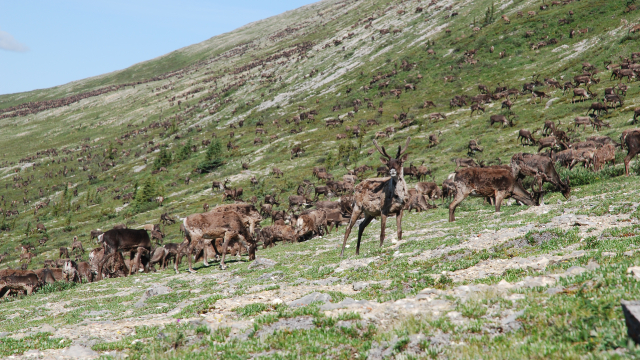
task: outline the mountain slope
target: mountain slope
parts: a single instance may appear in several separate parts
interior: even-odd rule
[[[508,163],[513,153],[538,149],[520,147],[517,130],[528,129],[539,139],[545,119],[560,124],[573,140],[601,134],[618,141],[621,131],[632,127],[633,109],[638,106],[639,92],[634,79],[621,106],[599,117],[611,125],[598,131],[571,126],[608,88],[628,80],[612,81],[607,62],[619,63],[637,50],[638,35],[630,32],[639,15],[622,1],[587,0],[543,3],[523,0],[411,1],[358,0],[354,1],[323,1],[264,20],[126,69],[48,89],[0,96],[0,205],[5,215],[0,222],[0,251],[9,253],[2,264],[18,267],[20,243],[37,246],[29,269],[38,268],[77,236],[91,250],[90,230],[126,223],[130,228],[157,222],[163,212],[179,218],[222,203],[222,194],[210,184],[229,179],[229,188],[243,187],[245,200],[275,194],[284,210],[304,179],[323,186],[311,173],[314,166],[325,166],[337,181],[356,167],[371,166],[359,178],[374,177],[380,163],[371,143],[374,138],[387,147],[400,145],[411,135],[409,162],[427,165],[438,186],[456,167],[453,158],[466,158],[469,140],[478,140],[483,151],[473,155],[477,162]],[[606,357],[607,351],[627,346],[620,314],[611,310],[637,287],[624,273],[638,255],[621,256],[637,244],[637,204],[631,198],[637,178],[621,178],[623,151],[617,151],[617,166],[594,174],[591,170],[558,168],[563,178],[570,175],[574,196],[567,202],[552,186],[546,187],[545,206],[528,208],[507,205],[499,216],[479,199],[465,199],[458,211],[458,222],[446,225],[447,207],[405,216],[406,238],[398,242],[391,228],[384,248],[377,247],[378,224],[367,227],[362,256],[337,257],[342,230],[324,238],[258,251],[258,255],[278,261],[275,269],[252,270],[243,261],[231,262],[232,273],[201,267],[201,274],[171,276],[170,271],[119,279],[16,300],[0,313],[3,331],[26,333],[47,322],[60,328],[54,335],[71,340],[91,334],[76,327],[86,310],[109,311],[117,323],[90,345],[101,351],[124,349],[156,356],[166,345],[163,340],[132,346],[135,335],[112,335],[136,315],[136,326],[150,325],[150,333],[136,330],[143,340],[154,336],[175,318],[197,318],[201,312],[215,332],[207,335],[207,350],[271,356],[313,357],[321,353],[296,354],[294,342],[275,345],[279,333],[267,332],[266,340],[252,337],[221,350],[220,343],[230,341],[228,328],[257,319],[256,332],[284,319],[312,316],[317,328],[302,328],[293,339],[321,343],[323,351],[335,349],[334,357],[411,351],[423,356],[477,357],[484,349],[480,338],[489,337],[498,357],[522,357],[529,346],[540,351],[551,337],[558,344],[540,357],[596,355]],[[275,306],[275,298],[288,302],[317,289],[333,295],[335,303],[348,296],[374,303],[370,314],[349,306],[358,315],[324,314],[316,305],[300,312]],[[589,88],[590,100],[571,102],[573,93],[551,86],[554,79],[562,85],[590,68],[586,61],[598,69]],[[471,98],[478,95],[481,83],[494,93],[497,86],[513,89],[511,113],[502,107],[503,97],[482,105],[486,111],[470,114]],[[140,309],[133,305],[140,294],[137,282],[146,287],[159,282],[172,288],[201,289],[205,292],[174,292]],[[16,308],[39,309],[49,301],[74,309],[49,311],[41,317],[9,317]],[[588,301],[547,293],[548,277],[569,296],[581,286],[598,296]],[[572,319],[585,322],[576,334],[560,317],[573,306],[585,311]],[[516,115],[514,127],[489,126],[490,115]],[[178,223],[164,227],[168,242],[182,241]],[[535,101],[522,85],[539,80],[534,89],[549,96]],[[324,321],[328,315],[358,330],[352,334]],[[455,96],[467,96],[467,106],[450,105]],[[80,304],[105,290],[105,301]],[[575,265],[590,271],[575,278],[570,267]],[[426,315],[418,318],[408,304],[414,302]],[[201,170],[213,160],[222,165],[209,172]],[[104,284],[127,290],[116,297]],[[296,145],[306,150],[299,158],[290,155]],[[585,221],[588,226],[569,227],[566,221]],[[39,222],[47,227],[46,235],[34,230]],[[274,166],[284,172],[284,177],[272,176]],[[369,282],[367,290],[355,290],[363,280]],[[359,335],[367,340],[358,345],[350,341]],[[602,324],[588,319],[590,315],[603,317]],[[610,288],[600,289],[598,281],[610,282]],[[433,101],[435,108],[423,108],[424,101]],[[438,144],[431,144],[428,135],[437,135]],[[516,301],[524,295],[531,307]],[[457,347],[456,342],[470,345],[468,350]],[[152,200],[163,195],[163,206]],[[394,326],[410,329],[393,333]],[[237,276],[237,286],[226,282]],[[602,266],[586,267],[593,260]],[[178,356],[189,356],[183,347]]]

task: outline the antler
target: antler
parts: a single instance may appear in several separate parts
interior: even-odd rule
[[[402,148],[399,146],[398,151],[396,158],[397,159],[399,158],[407,151],[409,143],[411,138],[409,137],[408,137],[405,144],[404,148],[400,149]]]
[[[391,158],[386,152],[384,147],[381,148],[378,144],[376,140],[374,138],[373,143],[376,148],[381,154],[389,159]]]

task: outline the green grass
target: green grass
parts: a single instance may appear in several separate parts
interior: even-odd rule
[[[499,84],[519,89],[535,75],[566,81],[581,73],[583,61],[597,65],[601,82],[590,89],[600,94],[615,84],[601,64],[636,51],[636,37],[620,26],[621,18],[633,23],[636,12],[626,13],[621,1],[584,0],[539,11],[539,4],[516,0],[497,12],[493,22],[484,23],[485,10],[494,2],[481,0],[453,5],[458,17],[444,19],[450,11],[431,6],[416,15],[415,3],[374,0],[340,4],[322,3],[258,23],[114,73],[53,88],[0,96],[0,109],[27,102],[54,99],[106,86],[144,80],[184,68],[180,74],[86,99],[66,107],[21,117],[0,119],[0,181],[1,209],[19,210],[19,215],[0,216],[0,253],[9,253],[0,267],[19,267],[19,244],[34,244],[36,256],[28,268],[40,268],[45,259],[57,259],[59,247],[69,247],[75,235],[88,251],[97,246],[88,233],[122,223],[135,227],[158,222],[161,213],[182,217],[222,203],[222,194],[211,190],[211,182],[232,179],[228,186],[244,188],[244,199],[279,193],[282,210],[303,179],[322,184],[310,175],[314,166],[326,166],[338,181],[349,170],[361,165],[380,166],[379,155],[369,154],[376,132],[400,125],[392,117],[403,112],[416,124],[378,142],[391,149],[411,136],[409,162],[428,165],[438,185],[455,169],[454,158],[465,157],[469,139],[478,139],[484,151],[475,155],[476,161],[508,161],[515,152],[535,152],[537,148],[520,146],[516,139],[518,129],[529,129],[538,139],[544,120],[560,121],[564,131],[577,115],[584,116],[592,101],[572,103],[561,91],[541,86],[554,100],[551,105],[530,103],[528,94],[514,99],[515,128],[488,127],[489,116],[504,113],[498,100],[487,106],[487,114],[470,116],[469,107],[449,109],[449,100],[459,94],[476,95],[478,83],[493,89]],[[174,276],[173,269],[92,284],[74,285],[58,283],[44,287],[31,296],[17,296],[1,301],[0,332],[27,332],[44,324],[65,327],[84,322],[87,312],[108,310],[113,321],[152,316],[170,319],[171,325],[137,328],[135,334],[93,345],[96,351],[123,350],[133,358],[248,358],[260,353],[263,358],[365,358],[375,342],[397,340],[388,346],[397,354],[408,351],[410,335],[447,333],[462,346],[434,347],[421,342],[422,357],[478,358],[490,353],[492,358],[523,358],[535,353],[541,358],[616,358],[609,350],[626,349],[621,357],[634,358],[638,350],[628,345],[618,300],[637,295],[637,284],[626,276],[626,267],[637,265],[638,257],[621,254],[640,245],[637,226],[623,221],[640,218],[634,205],[640,167],[632,162],[632,177],[623,177],[622,152],[617,152],[616,165],[595,173],[576,166],[572,171],[558,167],[559,176],[571,179],[572,198],[568,201],[547,184],[545,202],[552,205],[545,214],[520,206],[503,206],[500,215],[480,199],[467,198],[458,208],[456,223],[447,223],[447,202],[428,212],[404,214],[404,242],[392,244],[397,224],[389,220],[384,248],[378,246],[380,222],[372,223],[364,233],[360,256],[355,256],[355,233],[347,241],[346,260],[378,257],[370,265],[336,272],[344,227],[321,239],[257,250],[259,255],[279,262],[273,269],[249,270],[247,260],[230,259],[228,272],[193,264],[200,274]],[[526,301],[510,301],[490,293],[463,303],[444,295],[469,322],[459,326],[446,317],[395,319],[392,328],[364,322],[359,314],[325,315],[317,304],[293,309],[258,298],[225,314],[225,319],[253,322],[252,332],[286,318],[312,316],[316,329],[276,332],[259,339],[251,335],[245,341],[234,338],[226,325],[210,329],[189,321],[220,310],[222,300],[251,296],[284,297],[298,279],[308,282],[338,277],[332,288],[320,290],[331,295],[334,303],[346,299],[391,302],[415,296],[425,287],[448,291],[460,285],[510,283],[588,263],[596,260],[602,268],[559,282],[568,292],[550,296],[542,289],[522,290]],[[502,274],[456,284],[450,274],[489,261],[554,254],[568,247],[590,251],[587,257],[549,266],[545,272],[509,268]],[[618,142],[620,132],[633,126],[629,122],[640,95],[636,82],[630,84],[624,107],[601,117],[612,126],[597,132],[589,128],[569,132],[569,137],[609,136]],[[597,217],[619,216],[615,228],[542,229],[564,212]],[[469,245],[477,235],[529,225],[539,226],[516,237],[530,246]],[[69,345],[38,334],[18,340],[2,339],[4,357],[31,349],[59,348]],[[495,334],[487,330],[496,308],[523,311],[520,331]],[[238,68],[308,41],[315,45],[312,50],[233,73]],[[381,96],[377,83],[365,90],[374,75],[394,72],[387,90],[414,83],[418,90]],[[134,307],[145,289],[153,283],[166,284],[173,292],[146,300],[143,307]],[[163,227],[166,242],[182,242],[178,223]],[[303,111],[299,106],[318,111],[314,121],[285,123]],[[215,134],[223,150],[212,157],[203,143]],[[34,166],[21,167],[21,160],[53,147],[58,155],[38,155]],[[476,65],[465,64],[464,51],[477,48]],[[276,283],[256,280],[263,274],[283,271]],[[286,27],[305,27],[281,38],[268,38]],[[533,51],[530,44],[556,37],[558,42]],[[324,119],[343,117],[344,125],[327,129]],[[351,32],[355,35],[340,46],[322,47]],[[219,167],[208,173],[193,170],[214,160]],[[364,101],[353,118],[345,117],[356,99]],[[305,154],[290,160],[290,148],[302,144]],[[358,292],[349,289],[354,282],[377,282]],[[433,112],[447,113],[447,119],[432,122],[426,115]],[[379,28],[403,28],[400,34],[379,35]],[[364,128],[362,137],[353,137],[344,126]],[[589,28],[589,32],[569,39],[569,29]],[[554,237],[537,246],[535,238],[550,232]],[[257,121],[262,121],[268,135],[255,135]],[[373,14],[377,19],[369,30],[362,19]],[[243,119],[244,127],[231,130],[227,123]],[[227,272],[243,279],[230,288]],[[429,134],[439,134],[439,145],[429,146]],[[412,257],[442,250],[442,254],[417,260]],[[437,103],[436,109],[422,109],[424,99]],[[37,222],[48,227],[45,235],[34,231]],[[276,82],[261,81],[266,73],[275,73]],[[273,166],[283,170],[285,177],[271,176]],[[571,25],[557,23],[573,11]],[[122,195],[136,193],[126,208]],[[35,204],[50,200],[49,204],[34,213]],[[163,206],[148,200],[163,195]],[[349,327],[335,327],[340,320],[354,324]],[[360,178],[375,177],[375,171],[367,171]],[[384,101],[382,116],[376,110],[380,101]],[[227,152],[229,140],[239,148]],[[499,18],[504,14],[512,20],[509,25]],[[403,61],[417,66],[402,70]],[[450,75],[456,79],[445,84],[443,78]],[[167,128],[150,125],[168,121]],[[428,55],[426,41],[436,54]],[[335,140],[342,133],[350,136],[344,140]],[[468,24],[481,27],[475,34]],[[376,109],[367,109],[367,97]],[[365,126],[373,118],[379,125]]]

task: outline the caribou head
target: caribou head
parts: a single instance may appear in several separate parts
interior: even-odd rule
[[[384,146],[379,146],[376,140],[373,140],[373,143],[378,151],[383,155],[380,159],[383,164],[387,166],[389,174],[395,181],[399,177],[403,177],[403,164],[408,158],[408,154],[404,154],[408,148],[410,137],[408,137],[405,144],[404,148],[398,145],[398,150],[395,158],[388,155]]]

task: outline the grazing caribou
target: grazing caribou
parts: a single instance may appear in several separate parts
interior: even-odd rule
[[[522,180],[526,176],[531,176],[538,184],[539,189],[541,190],[544,182],[552,183],[563,195],[567,200],[570,195],[570,181],[568,177],[563,182],[555,169],[554,162],[550,157],[536,154],[518,153],[513,156],[511,160],[512,175],[518,180]]]
[[[212,211],[204,214],[193,214],[186,217],[183,222],[186,232],[186,241],[181,244],[181,249],[174,265],[174,269],[178,274],[178,267],[180,260],[182,254],[186,255],[189,263],[189,271],[194,272],[192,267],[191,254],[195,250],[197,256],[202,252],[204,256],[203,264],[208,267],[207,258],[207,252],[205,247],[217,239],[222,238],[223,242],[221,252],[220,269],[226,269],[225,261],[228,245],[234,246],[230,242],[235,239],[247,249],[250,261],[255,259],[255,242],[241,215],[234,211],[230,211],[216,212]]]
[[[102,280],[102,270],[105,263],[108,259],[114,256],[116,252],[125,251],[129,251],[130,253],[143,251],[150,252],[151,246],[151,242],[148,234],[146,230],[125,229],[112,229],[98,236],[98,240],[103,246],[105,250],[105,254],[98,266],[97,280]],[[147,261],[143,261],[145,272],[148,272],[148,258]],[[128,274],[131,275],[131,269]]]
[[[530,131],[521,129],[522,130],[519,130],[518,138],[517,138],[521,143],[524,146],[523,140],[527,140],[528,144],[529,145],[533,145],[537,144],[535,139]]]
[[[449,222],[455,221],[455,211],[457,206],[467,197],[471,195],[493,198],[495,199],[495,211],[499,212],[502,201],[508,197],[512,197],[517,200],[526,205],[538,205],[538,196],[534,197],[523,188],[519,182],[515,179],[510,170],[495,167],[481,168],[474,167],[460,170],[456,172],[452,180],[456,195],[449,206]]]

